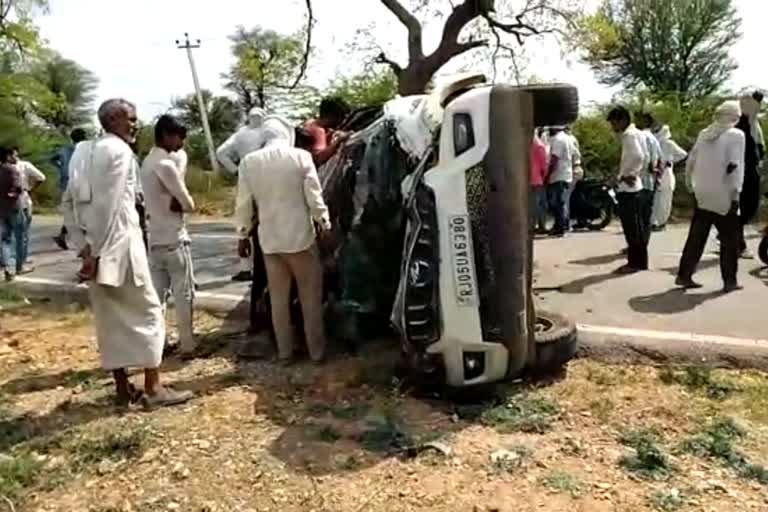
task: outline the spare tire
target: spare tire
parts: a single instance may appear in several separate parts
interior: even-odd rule
[[[532,94],[534,125],[537,127],[566,125],[572,123],[578,118],[579,110],[579,102],[578,89],[574,86],[567,84],[548,84],[544,85],[526,85],[522,88]]]
[[[537,373],[550,373],[558,370],[576,355],[577,345],[577,329],[575,323],[563,315],[537,310],[535,339],[536,343],[536,361],[533,370]]]

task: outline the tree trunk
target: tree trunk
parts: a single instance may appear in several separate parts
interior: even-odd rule
[[[439,67],[435,68],[425,59],[424,60],[412,63],[407,67],[401,70],[397,73],[398,83],[398,93],[403,96],[424,94],[433,76]]]

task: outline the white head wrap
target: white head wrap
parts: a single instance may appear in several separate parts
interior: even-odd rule
[[[723,133],[732,128],[737,124],[742,114],[741,107],[739,101],[731,100],[723,103],[716,109],[713,123],[702,132],[702,137],[707,141],[713,141],[720,137]]]

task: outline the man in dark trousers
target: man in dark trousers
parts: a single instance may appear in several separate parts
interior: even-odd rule
[[[693,275],[703,253],[712,224],[716,227],[721,241],[720,254],[721,271],[725,293],[740,289],[737,278],[740,227],[738,214],[740,195],[744,178],[745,135],[734,127],[742,115],[738,101],[727,101],[717,109],[713,123],[701,132],[694,147],[689,154],[686,170],[686,182],[695,195],[696,207],[681,260],[676,284],[686,289],[701,288],[700,284],[693,280]]]
[[[622,150],[617,186],[619,206],[618,210],[627,244],[627,264],[617,269],[616,274],[630,274],[648,269],[648,256],[647,247],[649,238],[646,232],[650,227],[645,218],[644,198],[642,197],[643,185],[641,178],[650,159],[647,150],[645,135],[632,124],[630,114],[626,108],[620,106],[612,109],[609,113],[607,119],[614,131],[622,136]]]
[[[744,97],[740,103],[742,114],[736,127],[745,134],[744,174],[743,185],[739,200],[740,206],[739,218],[740,222],[739,254],[743,257],[748,257],[747,246],[744,235],[744,229],[755,217],[759,208],[760,198],[760,185],[759,164],[763,156],[763,149],[762,132],[759,128],[758,114],[762,97],[759,93],[754,93],[758,96]]]

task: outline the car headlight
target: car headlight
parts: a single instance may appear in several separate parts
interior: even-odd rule
[[[459,156],[470,149],[475,145],[475,139],[471,116],[466,113],[456,113],[453,117],[453,133],[455,156]]]
[[[485,352],[463,352],[464,379],[467,381],[473,380],[481,376],[485,373]]]

